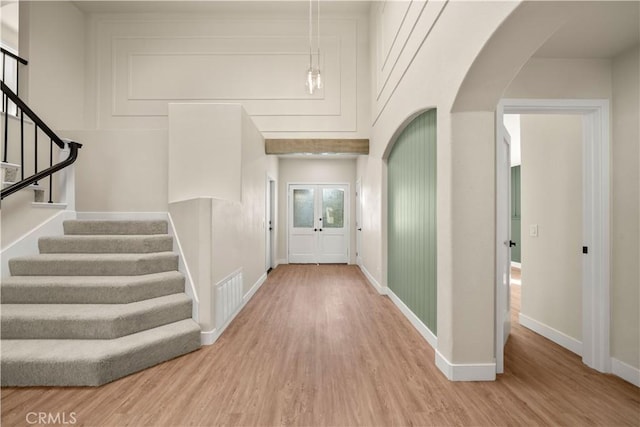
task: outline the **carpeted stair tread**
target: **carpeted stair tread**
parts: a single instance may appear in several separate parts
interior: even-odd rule
[[[0,316],[2,324],[1,339],[112,339],[188,318],[192,316],[192,304],[190,299],[184,292],[127,304],[3,304]]]
[[[53,276],[116,276],[149,274],[178,269],[178,256],[171,252],[159,252],[148,254],[44,254],[14,258],[9,261],[9,268],[12,276],[40,276],[44,275]]]
[[[173,241],[172,237],[168,235],[157,234],[155,235],[72,235],[52,237],[46,237],[39,239],[39,245],[40,253],[147,253],[172,251],[173,247]]]
[[[168,224],[166,220],[147,220],[143,221],[131,220],[122,221],[98,220],[68,220],[63,222],[64,234],[69,235],[140,235],[168,234]]]
[[[166,295],[184,292],[184,275],[176,270],[158,273],[135,276],[13,276],[3,279],[0,285],[0,298],[4,304],[123,304]]]
[[[3,340],[0,354],[2,375],[1,380],[2,386],[98,386],[165,361],[198,349],[200,345],[200,328],[193,320],[187,319],[111,340]]]

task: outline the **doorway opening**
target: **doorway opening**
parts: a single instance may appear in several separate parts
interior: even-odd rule
[[[496,262],[497,279],[496,288],[496,373],[504,373],[504,346],[508,337],[510,312],[508,303],[511,266],[511,217],[510,213],[511,183],[510,165],[503,149],[507,133],[503,125],[505,114],[565,114],[580,115],[582,123],[582,201],[581,206],[582,220],[581,235],[582,243],[571,249],[581,254],[581,331],[582,339],[581,348],[570,350],[580,353],[585,364],[601,372],[610,372],[609,343],[609,196],[609,106],[607,100],[540,100],[510,99],[501,101],[497,108],[496,153]],[[538,230],[536,224],[528,225],[524,224],[525,233],[537,236]],[[557,342],[568,348],[565,342]]]

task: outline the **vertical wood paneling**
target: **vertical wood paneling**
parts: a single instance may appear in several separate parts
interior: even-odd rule
[[[520,263],[521,261],[521,241],[522,243],[521,234],[521,166],[513,166],[511,169],[511,240],[515,242],[516,246],[511,249],[511,260]]]
[[[391,289],[418,317],[433,333],[437,334],[436,233],[436,110],[430,110],[417,117],[405,129],[396,142],[388,160],[388,284]]]

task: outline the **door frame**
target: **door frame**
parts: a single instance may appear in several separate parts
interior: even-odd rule
[[[603,99],[502,99],[497,106],[496,115],[496,180],[498,176],[499,163],[498,148],[504,136],[502,131],[504,114],[578,114],[583,116],[583,244],[588,247],[588,253],[583,257],[582,278],[582,361],[588,366],[605,373],[611,371],[610,346],[610,165],[610,131],[609,100]],[[500,247],[496,231],[496,271],[500,271]],[[506,195],[499,192],[496,185],[496,210]],[[501,309],[496,298],[494,319],[497,326],[498,314]],[[494,337],[496,355],[500,351],[496,325],[496,333]],[[495,287],[497,296],[499,278],[496,276]],[[496,223],[496,230],[501,226]]]
[[[347,264],[350,264],[351,254],[350,248],[352,232],[350,224],[351,224],[351,184],[348,182],[303,182],[295,181],[286,183],[286,207],[287,211],[286,218],[286,225],[285,246],[287,263],[290,263],[289,256],[289,233],[291,220],[291,202],[290,198],[291,192],[291,186],[303,186],[307,185],[312,186],[345,186],[348,198],[345,202],[345,227],[347,231],[346,245],[347,257]]]
[[[275,259],[275,240],[277,237],[277,230],[275,225],[277,196],[276,198],[277,181],[267,173],[266,178],[265,201],[265,222],[264,226],[265,232],[265,271],[269,271],[277,266]],[[270,220],[272,224],[268,224]]]
[[[355,255],[356,265],[362,266],[362,238],[361,234],[362,224],[362,187],[361,178],[357,178],[355,185],[355,216],[354,220],[355,236],[355,244],[356,246],[355,251]]]
[[[495,331],[496,339],[496,373],[504,373],[504,347],[511,331],[510,300],[510,274],[511,246],[510,202],[511,190],[510,171],[505,166],[499,168],[501,155],[504,151],[502,146],[506,143],[508,147],[507,152],[507,161],[510,168],[511,137],[502,123],[500,131],[502,136],[501,144],[496,146],[496,193],[501,196],[496,198],[496,312]],[[506,277],[502,275],[506,271]]]

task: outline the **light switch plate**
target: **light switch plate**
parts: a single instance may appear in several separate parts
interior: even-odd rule
[[[529,228],[529,235],[532,237],[538,237],[538,225],[536,224],[532,224]]]

